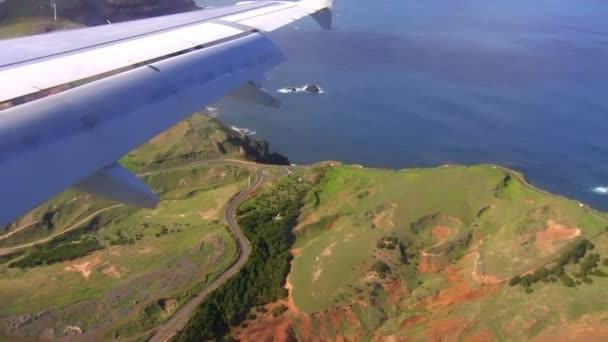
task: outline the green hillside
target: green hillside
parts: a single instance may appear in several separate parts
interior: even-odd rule
[[[216,119],[204,114],[197,113],[153,139],[148,143],[131,152],[121,160],[121,163],[132,170],[145,171],[203,160],[226,158],[244,159],[261,163],[280,164],[289,164],[288,159],[279,154],[269,152],[269,146],[266,141],[249,137],[238,132],[226,126]]]
[[[343,166],[329,167],[320,182],[310,190],[295,230],[294,258],[288,279],[289,297],[267,307],[284,306],[291,308],[279,318],[269,315],[258,315],[233,332],[235,338],[261,340],[278,330],[299,340],[459,340],[468,338],[486,340],[525,340],[536,337],[571,336],[608,337],[607,300],[602,294],[608,285],[608,217],[576,202],[538,190],[526,183],[521,175],[497,166],[481,165],[395,171]],[[581,326],[587,327],[588,331],[578,331]]]
[[[107,24],[107,20],[115,22],[155,16],[192,10],[197,8],[192,0],[174,0],[170,1],[162,0],[55,0],[57,8],[58,20],[55,22],[53,11],[48,0],[6,0],[0,4],[0,39],[64,29],[103,24]]]
[[[66,202],[59,200],[69,198],[64,195],[52,201],[55,209],[52,214],[45,213],[42,224],[23,230],[19,239],[11,239],[11,244],[18,244],[17,249],[6,254],[6,248],[0,248],[0,325],[6,334],[25,337],[64,336],[71,334],[68,327],[77,327],[78,333],[84,332],[99,339],[140,336],[168,318],[187,300],[232,263],[236,255],[236,244],[228,229],[220,223],[224,207],[237,192],[247,186],[250,171],[230,165],[203,165],[149,175],[145,179],[161,196],[161,202],[157,209],[139,209],[96,200],[87,195],[82,195]],[[20,240],[35,241],[35,244],[23,244]]]

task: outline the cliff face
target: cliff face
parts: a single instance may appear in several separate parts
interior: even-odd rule
[[[289,160],[280,154],[270,152],[268,142],[245,135],[226,126],[216,119],[202,113],[195,113],[194,115],[162,133],[147,143],[132,151],[121,160],[122,164],[133,170],[144,171],[175,166],[202,160],[229,158],[248,160],[263,163],[289,165]]]

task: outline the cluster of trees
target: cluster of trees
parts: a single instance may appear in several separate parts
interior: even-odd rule
[[[12,267],[26,268],[72,260],[88,255],[98,250],[103,249],[103,247],[96,238],[88,238],[82,241],[72,243],[72,242],[59,245],[55,247],[49,244],[42,246],[39,245],[22,258],[8,265]]]
[[[380,249],[382,249],[395,250],[399,243],[399,239],[394,235],[390,235],[392,236],[384,237],[380,238],[377,243],[376,247]]]
[[[558,279],[564,286],[573,287],[582,284],[582,282],[591,283],[594,281],[588,276],[608,277],[608,274],[597,268],[601,257],[596,253],[588,253],[586,252],[594,249],[596,246],[585,238],[574,245],[573,247],[562,254],[551,268],[542,267],[538,269],[533,273],[522,276],[517,275],[510,279],[509,284],[511,286],[521,285],[527,293],[533,292],[531,286],[538,281],[549,282],[556,282]],[[564,267],[569,264],[578,264],[580,270],[571,274],[576,278],[581,280],[576,280],[566,273]],[[608,265],[608,261],[603,263]]]
[[[275,186],[261,193],[254,199],[242,205],[237,214],[237,221],[251,243],[252,251],[247,262],[241,271],[223,286],[212,293],[196,310],[193,316],[178,337],[177,341],[195,341],[220,340],[228,333],[230,326],[235,326],[245,320],[252,307],[266,304],[285,297],[288,293],[284,287],[290,265],[291,257],[290,249],[294,241],[292,229],[296,224],[306,194],[313,185],[300,179],[295,174],[282,180]]]
[[[16,252],[10,253],[8,254],[0,255],[0,264],[4,264],[26,253],[22,251],[18,251]]]
[[[378,249],[382,249],[393,250],[398,249],[400,254],[400,261],[404,264],[408,264],[408,256],[406,252],[406,244],[401,241],[395,234],[390,236],[385,236],[380,238],[377,242],[376,246]]]
[[[382,261],[378,260],[380,261],[376,261],[373,266],[373,270],[382,278],[383,278],[387,275],[386,274],[391,272],[391,268],[383,261]]]

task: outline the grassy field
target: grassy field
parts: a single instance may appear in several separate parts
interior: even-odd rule
[[[608,321],[603,315],[608,299],[600,296],[608,280],[600,275],[608,270],[608,266],[599,262],[591,273],[599,276],[577,276],[581,264],[570,262],[562,270],[576,281],[576,287],[567,287],[550,275],[526,288],[522,286],[508,286],[507,282],[512,278],[555,266],[558,259],[585,238],[592,242],[596,248],[586,254],[597,254],[601,260],[608,258],[608,222],[604,214],[598,213],[577,202],[542,192],[521,181],[517,174],[492,165],[467,166],[461,166],[394,171],[344,166],[329,168],[320,183],[309,193],[296,230],[295,256],[289,278],[291,298],[299,314],[294,314],[296,335],[300,338],[316,337],[333,339],[337,336],[366,339],[383,336],[413,337],[417,339],[455,339],[470,335],[519,340],[556,333],[573,334],[578,324],[588,324],[593,333],[602,332]],[[573,329],[559,330],[560,323]]]
[[[232,158],[252,160],[264,163],[269,162],[283,164],[289,162],[283,157],[268,151],[268,145],[265,141],[248,137],[239,133],[224,125],[216,119],[202,113],[195,114],[153,139],[148,143],[133,151],[121,159],[121,163],[128,168],[137,171],[142,171],[174,166],[194,161],[223,158]]]
[[[120,162],[128,168],[136,172],[155,170],[174,167],[194,162],[212,159],[230,158],[282,163],[289,162],[276,154],[268,153],[268,144],[262,140],[256,140],[243,136],[203,113],[197,113],[123,157]],[[69,190],[35,209],[15,222],[0,234],[0,248],[20,245],[58,234],[91,215],[111,206],[113,202],[97,199],[77,191]],[[160,179],[156,176],[145,179],[154,189],[162,193],[168,189],[177,189],[179,177],[167,183],[167,179]],[[8,237],[1,236],[23,226],[27,227]],[[109,212],[99,218],[103,221],[114,213]],[[201,180],[203,186],[207,180]],[[125,210],[120,208],[114,211]]]
[[[100,337],[136,337],[168,318],[187,298],[229,265],[236,254],[236,245],[227,228],[220,223],[225,205],[239,190],[247,186],[248,171],[233,166],[201,166],[147,176],[146,181],[161,194],[162,201],[156,210],[119,207],[104,213],[102,221],[94,230],[83,231],[75,229],[73,234],[63,233],[59,228],[53,233],[61,246],[96,238],[104,248],[75,260],[22,269],[10,266],[14,261],[27,256],[19,255],[12,261],[0,265],[0,317],[10,331],[21,336],[40,336],[46,334],[45,329],[53,329],[56,335],[61,336],[66,326],[71,325]],[[85,227],[100,216],[95,216],[81,226]],[[41,315],[35,320],[28,319],[28,314]],[[28,253],[32,253],[43,247],[31,247]]]

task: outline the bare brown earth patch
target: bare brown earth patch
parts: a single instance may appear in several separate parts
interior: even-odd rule
[[[293,256],[297,256],[297,255],[301,254],[302,250],[302,248],[294,248],[290,250],[290,251]]]
[[[429,298],[427,301],[427,306],[430,310],[449,306],[474,299],[486,297],[496,293],[500,286],[499,284],[487,285],[483,285],[476,289],[463,282],[453,287],[442,290],[433,298]]]
[[[212,250],[207,257],[207,262],[212,265],[216,264],[221,258],[225,253],[226,248],[225,243],[221,236],[215,234],[206,238],[204,241],[212,246]]]
[[[468,322],[463,319],[455,319],[453,320],[444,319],[440,320],[435,320],[431,321],[427,328],[426,335],[426,341],[436,341],[440,342],[451,341],[458,341],[465,331],[471,327],[472,322]]]
[[[446,242],[449,237],[450,233],[450,228],[446,226],[440,225],[439,225],[432,228],[432,233],[437,240],[437,244],[434,246],[439,246]]]
[[[373,224],[378,227],[386,227],[391,228],[395,226],[393,216],[394,218],[394,211],[397,205],[393,203],[381,206],[376,211],[372,220]]]
[[[320,265],[320,260],[323,256],[323,258],[331,256],[333,246],[337,243],[333,242],[335,243],[332,243],[324,249],[320,255],[316,258],[315,263],[313,266],[313,270],[312,279],[313,282],[317,281],[320,277],[322,273],[322,268]]]
[[[219,211],[220,211],[220,207],[218,206],[216,206],[214,207],[204,211],[200,211],[199,214],[200,218],[204,220],[210,220],[216,218]]]
[[[432,254],[422,253],[420,262],[418,266],[418,271],[421,273],[433,273],[438,272],[441,268],[442,264],[440,260],[440,256]]]
[[[547,220],[547,229],[536,233],[535,245],[537,249],[543,253],[548,254],[554,251],[554,241],[558,241],[569,240],[574,238],[580,236],[581,231],[578,227],[570,228],[566,224],[562,224],[552,220]]]
[[[427,321],[428,317],[424,315],[415,315],[411,317],[410,317],[402,322],[399,327],[403,330],[407,330],[419,324]]]
[[[109,277],[116,278],[121,278],[122,275],[117,268],[113,265],[109,265],[101,269],[101,272],[105,275]]]
[[[98,253],[93,255],[90,259],[78,263],[74,263],[65,267],[64,266],[64,271],[73,272],[80,272],[85,280],[89,278],[92,271],[96,266],[100,265],[103,261],[100,254]]]
[[[509,279],[500,279],[494,275],[488,274],[481,274],[483,275],[478,274],[478,270],[480,262],[480,252],[476,251],[470,254],[474,257],[474,266],[472,271],[471,276],[475,281],[481,284],[498,284],[506,281]]]
[[[301,230],[304,226],[314,223],[318,221],[318,218],[314,212],[312,213],[311,213],[304,218],[300,220],[298,220],[298,224],[296,226],[293,230],[295,232],[297,232]]]
[[[495,341],[496,339],[492,333],[492,332],[485,330],[481,331],[475,332],[469,335],[464,338],[464,342],[480,342]]]

